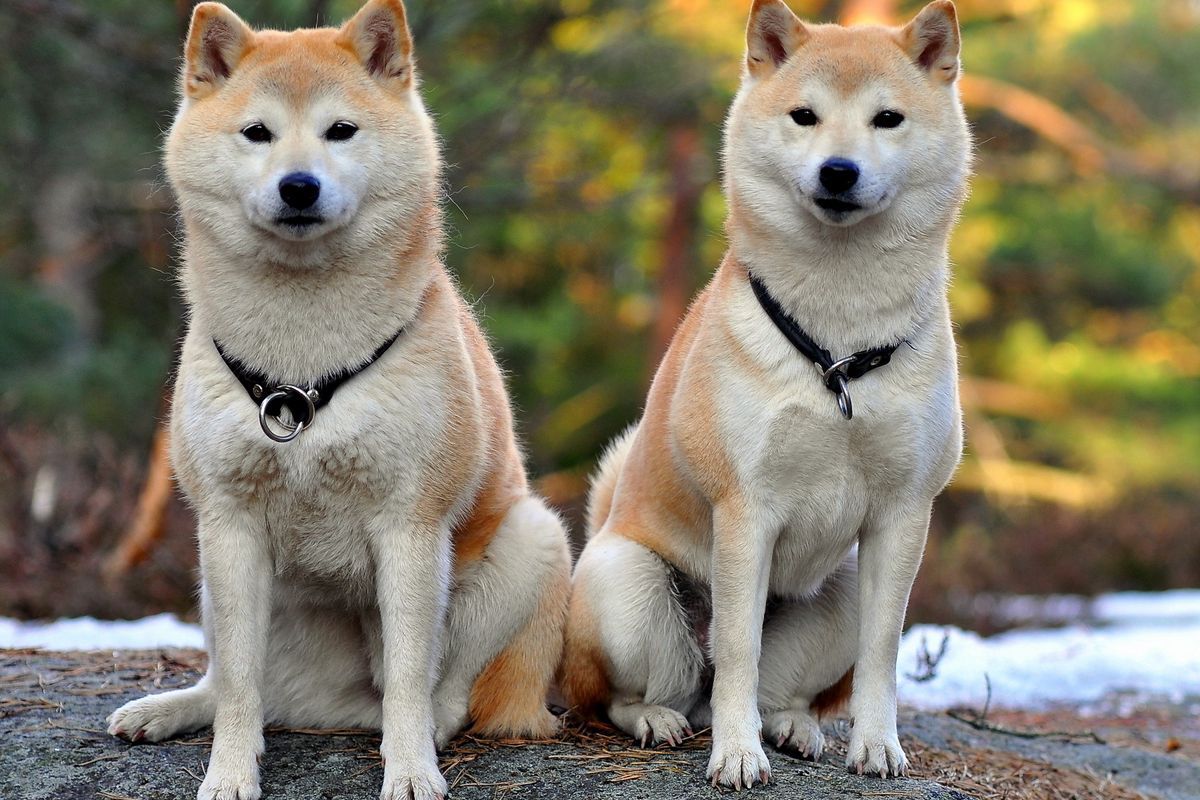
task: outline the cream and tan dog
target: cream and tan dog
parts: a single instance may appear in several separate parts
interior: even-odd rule
[[[198,513],[203,618],[210,665],[198,686],[132,701],[110,716],[111,733],[154,741],[212,723],[215,738],[200,800],[258,799],[264,720],[296,726],[382,728],[383,800],[445,796],[435,750],[468,723],[484,733],[545,735],[555,728],[544,699],[560,655],[569,584],[569,556],[563,526],[527,486],[502,377],[478,325],[441,262],[440,158],[433,127],[418,95],[410,37],[401,0],[372,0],[342,28],[256,33],[223,5],[203,2],[195,10],[186,46],[181,105],[168,139],[165,163],[187,227],[183,283],[190,314],[171,418],[174,469]],[[281,439],[290,427],[295,440],[277,444],[259,424],[261,385],[244,386],[229,365],[285,388],[262,422]],[[326,406],[305,409],[305,388],[348,370],[354,373]]]
[[[853,723],[847,765],[851,770],[895,777],[907,768],[896,730],[896,657],[909,593],[921,559],[933,500],[949,480],[960,457],[961,435],[955,351],[947,302],[947,240],[966,193],[971,142],[957,93],[959,35],[954,6],[947,0],[932,3],[904,28],[805,25],[779,0],[755,0],[750,18],[745,74],[727,121],[724,157],[730,248],[715,276],[686,315],[654,380],[641,421],[611,447],[594,482],[589,511],[590,539],[576,566],[563,672],[564,689],[573,705],[604,707],[612,721],[639,740],[672,743],[711,720],[714,741],[707,774],[714,783],[738,788],[769,780],[770,767],[759,738],[815,759],[824,747],[816,713],[849,694]],[[820,370],[794,341],[805,336],[826,353]]]

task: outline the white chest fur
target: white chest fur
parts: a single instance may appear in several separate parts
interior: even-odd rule
[[[311,427],[290,443],[273,443],[260,429],[257,406],[216,355],[211,343],[196,335],[186,344],[192,353],[178,379],[175,414],[175,459],[184,489],[194,497],[202,496],[207,509],[230,503],[262,519],[277,578],[284,583],[332,591],[331,603],[367,604],[375,594],[367,528],[381,516],[411,514],[420,500],[415,490],[437,459],[438,443],[447,422],[448,407],[436,382],[415,380],[404,374],[405,343],[399,341],[381,360],[340,388],[331,402],[319,411]]]
[[[914,335],[912,345],[902,345],[890,363],[849,383],[856,413],[849,421],[839,413],[835,395],[825,388],[815,367],[786,341],[764,315],[742,315],[730,323],[756,364],[752,371],[733,359],[724,362],[723,372],[714,383],[719,388],[718,417],[725,440],[734,443],[729,452],[741,484],[768,528],[779,532],[770,577],[771,592],[786,595],[806,594],[815,590],[846,556],[872,518],[927,503],[949,479],[958,460],[961,442],[953,342],[939,319]]]

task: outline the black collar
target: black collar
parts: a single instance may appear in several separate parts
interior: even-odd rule
[[[860,351],[844,358],[834,360],[829,351],[820,347],[782,308],[759,279],[750,273],[750,283],[756,297],[769,318],[795,348],[819,368],[825,387],[837,396],[839,409],[847,421],[853,417],[853,406],[848,389],[849,381],[858,378],[872,370],[888,364],[899,343]]]
[[[294,438],[314,421],[316,411],[330,402],[336,390],[375,363],[395,342],[403,332],[401,328],[377,348],[367,360],[357,366],[343,369],[305,385],[287,384],[272,385],[265,373],[254,371],[242,362],[228,355],[214,337],[213,342],[220,357],[259,408],[260,425],[267,436],[276,441],[285,442]],[[278,434],[267,425],[267,417],[273,418],[277,424],[286,429],[286,434]],[[285,406],[290,411],[291,425],[280,420],[279,415]]]

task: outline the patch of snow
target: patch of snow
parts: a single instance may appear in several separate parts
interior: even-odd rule
[[[164,613],[137,620],[123,621],[103,621],[88,617],[64,619],[49,623],[23,622],[0,617],[0,648],[39,648],[62,651],[143,649],[153,649],[165,647],[202,649],[204,645],[202,630],[198,625],[183,623],[174,614]]]
[[[1016,630],[987,638],[953,627],[916,625],[903,636],[898,663],[898,693],[900,702],[930,711],[962,706],[981,710],[988,699],[989,680],[992,708],[1037,709],[1061,704],[1088,705],[1114,693],[1129,693],[1137,697],[1159,697],[1175,703],[1200,695],[1200,591],[1189,590],[1158,593],[1119,593],[1096,598],[1088,624],[1074,624],[1060,629]],[[923,654],[936,657],[945,636],[945,652],[931,670]]]
[[[998,626],[1051,626],[1083,621],[1106,623],[1114,623],[1138,620],[1151,620],[1163,622],[1179,619],[1200,619],[1200,590],[1173,590],[1155,593],[1121,592],[1090,598],[1079,595],[1053,595],[1039,596],[978,593],[959,603],[959,610],[974,618],[985,619]]]
[[[1132,699],[1154,697],[1179,702],[1200,698],[1200,589],[1157,593],[1120,593],[1103,596],[1090,603],[1073,624],[1060,628],[1015,630],[988,638],[950,626],[915,625],[902,638],[897,668],[899,700],[904,704],[931,711],[961,706],[981,710],[987,701],[990,680],[992,708],[1037,709],[1063,704],[1084,708],[1114,694],[1129,695]],[[109,622],[88,618],[66,619],[51,623],[29,623],[0,618],[0,648],[40,647],[51,650],[109,650],[172,647],[203,648],[201,627],[184,623],[169,613],[138,620]],[[1013,607],[1044,602],[1062,608],[1076,602],[1061,598],[1012,598]],[[944,638],[946,651],[936,659]]]
[[[1155,593],[1124,592],[1105,595],[1096,598],[1091,607],[1091,613],[1096,620],[1116,623],[1146,621],[1165,623],[1179,621],[1200,621],[1200,590],[1173,590]]]
[[[1055,626],[1091,618],[1092,600],[1078,595],[1055,595],[1039,596],[980,593],[956,604],[957,610],[973,619],[985,620],[994,626],[1005,627]]]

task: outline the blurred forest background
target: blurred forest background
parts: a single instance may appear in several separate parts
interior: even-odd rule
[[[960,0],[965,72],[962,88],[980,151],[973,192],[954,240],[952,300],[962,345],[969,449],[957,479],[940,501],[910,620],[995,625],[989,609],[996,594],[1200,587],[1200,0]],[[450,242],[445,258],[477,305],[509,374],[531,467],[551,499],[577,522],[588,473],[605,442],[637,416],[649,378],[688,300],[716,267],[724,247],[718,161],[720,126],[738,79],[747,3],[716,0],[409,0],[425,95],[446,143]],[[4,0],[0,5],[0,479],[0,615],[31,617],[89,614],[117,617],[191,608],[195,563],[191,514],[171,490],[155,438],[182,318],[173,277],[177,229],[159,165],[160,140],[173,112],[178,57],[191,0]],[[357,0],[232,0],[235,11],[262,28],[339,23],[357,10]],[[807,20],[902,21],[922,5],[905,0],[791,0]]]

